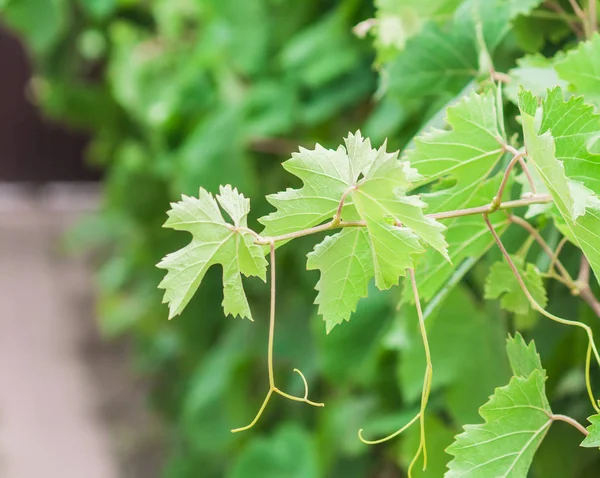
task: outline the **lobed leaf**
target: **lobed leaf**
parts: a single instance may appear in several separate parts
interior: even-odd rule
[[[425,203],[415,196],[406,196],[406,192],[420,176],[407,162],[398,160],[398,153],[387,153],[384,145],[377,150],[372,148],[370,141],[357,132],[345,138],[345,147],[340,146],[337,150],[327,150],[318,145],[311,151],[302,149],[284,164],[285,168],[304,181],[301,189],[290,189],[267,198],[278,210],[259,220],[265,225],[264,235],[270,236],[298,231],[314,226],[334,217],[342,200],[341,219],[345,221],[364,221],[364,231],[344,231],[327,239],[308,256],[308,268],[321,270],[316,301],[329,329],[350,317],[360,298],[365,296],[367,284],[374,277],[378,289],[388,289],[398,283],[399,277],[406,273],[406,269],[415,267],[413,256],[424,252],[423,242],[430,245],[448,259],[446,242],[443,233],[445,228],[435,220],[424,215]]]
[[[223,307],[226,315],[253,318],[243,288],[241,275],[258,277],[266,281],[266,261],[261,247],[255,244],[252,234],[238,230],[237,227],[246,227],[247,215],[250,209],[249,200],[228,185],[221,187],[216,199],[204,189],[200,187],[198,199],[183,195],[181,202],[171,203],[172,209],[167,213],[169,217],[164,226],[175,230],[186,231],[192,234],[192,241],[183,248],[164,257],[156,266],[167,270],[167,274],[158,287],[165,290],[163,301],[169,303],[169,319],[181,313],[199,286],[205,274],[210,267],[217,264],[222,264],[224,291]],[[219,205],[228,213],[233,221],[233,226],[225,221],[219,209]]]
[[[557,224],[562,229],[563,233],[578,245],[586,255],[598,279],[600,275],[600,201],[594,188],[598,188],[598,183],[594,177],[600,165],[600,156],[589,152],[588,143],[593,136],[593,128],[598,128],[598,117],[577,98],[572,98],[566,102],[562,99],[562,91],[557,88],[550,92],[538,110],[537,99],[530,93],[523,89],[519,99],[525,142],[529,159],[552,196],[562,221]],[[537,114],[542,120],[536,119]]]
[[[552,413],[545,392],[545,375],[534,347],[527,346],[520,336],[508,340],[507,347],[514,375],[507,386],[496,389],[489,401],[481,407],[480,414],[486,423],[478,425],[466,425],[463,433],[457,436],[455,441],[446,451],[455,457],[448,465],[447,478],[483,478],[494,477],[519,478],[527,476],[534,454],[544,438],[552,422],[550,418]]]
[[[498,261],[491,266],[490,271],[485,282],[485,289],[484,298],[489,299],[496,299],[500,298],[500,303],[503,308],[518,315],[526,315],[532,311],[531,306],[527,297],[521,288],[510,267],[506,261]],[[530,263],[524,264],[524,260],[520,257],[512,256],[513,262],[517,268],[530,293],[540,306],[545,307],[547,303],[547,297],[545,288],[539,271],[536,266]]]
[[[596,448],[600,447],[600,414],[596,414],[589,417],[588,420],[591,424],[587,429],[589,435],[585,438],[581,444],[582,447],[587,447]]]

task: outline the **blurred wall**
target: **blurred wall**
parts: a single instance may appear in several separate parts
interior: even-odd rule
[[[87,141],[85,134],[72,131],[63,126],[43,119],[37,109],[27,98],[26,88],[31,75],[31,70],[26,53],[17,38],[0,25],[0,181],[21,181],[36,182],[90,180],[97,179],[100,174],[85,165],[83,154]]]

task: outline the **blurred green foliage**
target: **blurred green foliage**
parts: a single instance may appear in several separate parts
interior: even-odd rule
[[[153,380],[152,405],[164,419],[170,443],[164,478],[232,477],[353,478],[402,476],[418,444],[417,429],[383,446],[369,447],[359,442],[355,432],[364,426],[367,438],[393,432],[417,410],[424,364],[415,313],[407,303],[398,310],[399,291],[371,291],[352,318],[328,335],[312,304],[317,273],[305,271],[305,255],[320,238],[301,238],[292,249],[283,247],[278,257],[278,321],[275,348],[277,373],[283,389],[301,394],[302,384],[290,368],[300,366],[312,385],[311,398],[327,403],[321,410],[275,398],[257,428],[239,435],[229,431],[248,422],[267,390],[266,357],[268,290],[259,279],[245,281],[255,322],[224,319],[221,304],[220,272],[212,269],[183,315],[170,322],[157,285],[164,274],[154,266],[164,255],[186,243],[184,235],[161,228],[169,203],[184,194],[196,195],[200,185],[215,193],[219,184],[232,184],[252,200],[252,221],[271,211],[263,196],[292,186],[280,165],[298,145],[336,147],[343,136],[359,127],[377,144],[388,136],[391,149],[404,147],[425,124],[440,124],[444,106],[479,76],[478,39],[473,22],[463,20],[472,0],[443,2],[405,2],[416,22],[401,38],[392,34],[401,1],[362,2],[357,0],[0,0],[1,19],[23,37],[36,67],[30,90],[46,115],[91,132],[89,159],[105,173],[102,212],[85,220],[70,236],[77,248],[100,248],[103,259],[97,275],[99,323],[107,337],[128,334],[135,344],[135,367]],[[440,477],[450,457],[443,452],[464,423],[478,421],[477,409],[509,375],[503,342],[514,325],[512,316],[484,298],[484,276],[501,255],[490,251],[427,318],[435,370],[430,408],[430,470],[416,475]],[[582,364],[586,345],[583,335],[544,321],[528,321],[528,326],[548,371],[548,388],[554,409],[584,421],[587,410]],[[525,50],[551,53],[573,41],[571,32],[557,18],[520,16],[520,9],[486,16],[494,20],[484,41],[498,71],[511,67]],[[579,445],[576,433],[553,430],[534,461],[534,478],[590,477],[599,467]],[[597,323],[588,308],[558,283],[548,285],[549,308],[565,318]],[[441,38],[467,56],[469,69],[452,77],[444,71],[454,63],[447,50],[434,51],[422,38]],[[356,37],[351,30],[359,22],[375,16],[386,21],[374,42]],[[505,243],[515,252],[526,236],[517,227],[505,233]],[[579,259],[575,249],[567,246],[563,261],[575,275]],[[559,241],[557,231],[550,224],[543,232],[553,247]],[[534,245],[530,252],[541,268],[548,260]]]

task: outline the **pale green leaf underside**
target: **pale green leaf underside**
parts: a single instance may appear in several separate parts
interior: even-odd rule
[[[466,425],[463,433],[457,436],[455,441],[446,451],[455,457],[449,464],[445,478],[523,478],[527,475],[535,453],[545,436],[552,422],[550,418],[552,412],[545,393],[545,372],[542,367],[533,343],[527,346],[521,335],[507,340],[507,349],[514,375],[507,386],[496,389],[489,401],[480,408],[480,414],[486,423],[478,425]]]
[[[500,296],[500,303],[503,308],[516,314],[523,315],[528,314],[531,310],[531,306],[525,294],[519,285],[510,267],[506,261],[500,261],[493,264],[487,277],[485,283],[485,299],[498,299]],[[513,256],[513,260],[527,288],[533,297],[540,306],[545,307],[547,302],[547,297],[543,282],[538,269],[533,264],[529,263],[523,268],[523,259],[519,257]]]
[[[538,53],[533,55],[528,55],[517,60],[517,66],[509,71],[511,82],[504,87],[504,93],[513,103],[518,104],[519,91],[521,87],[525,88],[538,96],[544,95],[547,89],[552,88],[558,85],[565,88],[569,85],[566,81],[560,79],[554,65],[556,58],[547,58]]]
[[[278,210],[259,220],[265,225],[263,235],[271,236],[295,232],[317,225],[334,217],[343,198],[344,204],[341,214],[342,221],[364,221],[366,227],[361,233],[346,231],[329,238],[310,255],[308,267],[321,270],[322,277],[317,286],[318,294],[316,302],[329,328],[349,318],[359,299],[366,295],[366,284],[373,277],[378,288],[387,289],[398,283],[399,277],[405,275],[406,269],[414,267],[414,255],[425,252],[424,243],[430,245],[447,259],[447,245],[443,234],[444,226],[424,214],[425,204],[416,197],[405,196],[418,174],[407,162],[398,160],[397,153],[387,153],[384,146],[377,150],[358,132],[345,138],[345,146],[335,150],[327,150],[318,145],[313,151],[302,149],[284,164],[285,169],[303,180],[303,188],[287,190],[267,198]],[[359,269],[369,274],[358,282],[355,273]],[[342,257],[339,252],[345,250],[352,256]],[[335,278],[333,270],[342,275]]]
[[[169,319],[181,313],[198,288],[207,270],[212,266],[218,264],[223,266],[224,299],[223,300],[224,314],[252,318],[251,312],[243,289],[241,275],[259,277],[266,280],[266,262],[262,249],[253,243],[253,239],[250,234],[237,231],[225,221],[219,209],[219,204],[232,218],[235,226],[245,227],[250,202],[230,186],[221,187],[217,200],[201,187],[198,198],[183,196],[181,201],[172,204],[172,209],[167,213],[169,217],[164,226],[178,230],[190,232],[193,240],[186,247],[168,255],[156,266],[167,270],[167,274],[158,287],[165,290],[163,301],[169,303]]]
[[[537,101],[527,90],[520,93],[520,105],[524,136],[528,157],[550,193],[564,222],[565,233],[570,238],[574,239],[586,255],[598,279],[600,275],[600,211],[598,199],[591,188],[596,186],[595,182],[589,180],[598,166],[598,155],[593,155],[588,151],[586,141],[590,134],[588,129],[592,116],[585,114],[586,110],[578,99],[572,99],[565,103],[557,97],[562,94],[558,87],[550,93],[541,110],[541,125],[539,129],[536,122],[536,109]],[[582,122],[576,121],[572,111],[579,111],[583,114]],[[584,182],[576,181],[568,176],[568,170],[575,176],[574,170],[579,172],[577,177]],[[563,116],[569,117],[573,122],[569,125],[563,121]]]

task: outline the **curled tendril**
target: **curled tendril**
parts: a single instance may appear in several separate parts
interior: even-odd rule
[[[314,402],[308,399],[308,384],[304,375],[300,370],[295,368],[293,371],[299,374],[304,384],[304,396],[300,397],[288,394],[276,387],[274,378],[273,355],[274,334],[275,326],[275,307],[276,285],[275,250],[275,245],[273,240],[269,240],[270,250],[270,261],[271,273],[270,277],[271,285],[270,317],[269,326],[268,351],[268,367],[269,389],[262,404],[253,420],[247,425],[243,427],[232,429],[231,432],[234,433],[245,431],[255,426],[265,410],[274,392],[275,393],[293,401],[303,402],[316,407],[324,407],[324,403]]]

